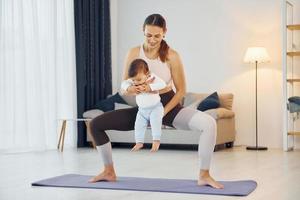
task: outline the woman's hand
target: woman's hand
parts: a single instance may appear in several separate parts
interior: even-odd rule
[[[140,91],[147,93],[157,93],[157,91],[152,91],[151,87],[148,85],[154,82],[155,77],[154,77],[150,79],[145,82],[145,83],[138,86]]]
[[[163,115],[164,117],[167,113],[166,109],[165,108],[164,106],[164,110]]]
[[[126,91],[127,94],[131,95],[135,95],[140,93],[141,92],[139,86],[137,86],[131,85],[133,86],[129,86]]]
[[[156,93],[156,91],[152,91],[149,85],[150,84],[141,84],[143,85],[133,86],[136,88],[132,90],[135,90],[136,94],[143,93],[141,92],[148,93]]]
[[[157,91],[152,91],[149,85],[150,84],[143,84],[141,85],[136,85],[138,86],[133,85],[128,87],[126,93],[130,95],[135,95],[143,92],[146,93],[157,93]]]

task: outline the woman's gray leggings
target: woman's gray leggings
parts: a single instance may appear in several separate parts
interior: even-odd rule
[[[216,122],[214,118],[207,114],[198,110],[193,109],[189,108],[185,108],[178,104],[168,114],[164,116],[163,120],[163,124],[169,126],[175,127],[176,129],[183,130],[193,130],[201,132],[199,140],[198,152],[199,156],[199,163],[200,169],[204,170],[208,170],[210,168],[210,164],[212,157],[214,148],[216,141]],[[97,146],[97,148],[100,152],[103,159],[104,165],[108,165],[112,164],[112,155],[111,146],[109,138],[105,132],[107,130],[116,130],[125,131],[134,130],[135,119],[138,109],[137,107],[133,108],[123,109],[107,112],[95,118],[90,122],[91,132],[93,139]],[[160,95],[162,104],[165,106],[175,94],[172,90],[168,92]]]

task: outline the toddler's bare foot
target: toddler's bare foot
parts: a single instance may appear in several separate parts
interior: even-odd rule
[[[199,186],[208,185],[214,188],[219,189],[223,189],[224,187],[224,186],[213,179],[208,172],[206,173],[200,173],[199,179],[198,180],[198,184]]]
[[[143,143],[136,143],[136,145],[130,150],[133,151],[137,151],[143,148]]]
[[[150,151],[150,152],[154,152],[158,151],[160,145],[160,141],[158,140],[153,140],[152,147]]]

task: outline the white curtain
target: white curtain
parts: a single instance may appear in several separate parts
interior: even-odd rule
[[[56,148],[61,124],[60,118],[76,118],[76,83],[74,17],[73,0],[0,0],[0,152],[15,151],[22,151],[43,150]],[[68,123],[66,132],[65,147],[71,147],[76,146],[77,136],[76,124],[72,123]]]

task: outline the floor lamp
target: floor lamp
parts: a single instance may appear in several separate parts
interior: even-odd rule
[[[255,104],[256,112],[255,110],[256,116],[256,141],[255,146],[247,146],[246,149],[249,150],[267,150],[267,147],[258,146],[258,132],[257,113],[258,115],[257,108],[257,67],[258,63],[262,63],[269,62],[270,60],[269,56],[265,48],[261,47],[249,47],[246,52],[244,59],[244,62],[247,63],[255,63],[255,100],[256,98]]]

